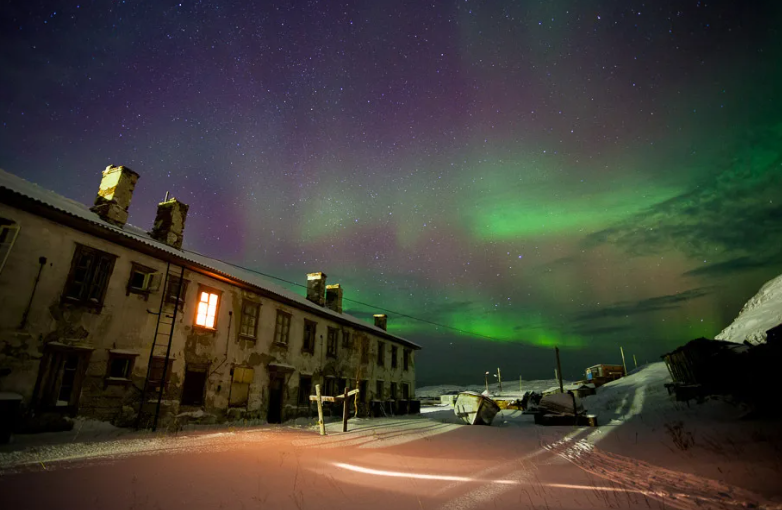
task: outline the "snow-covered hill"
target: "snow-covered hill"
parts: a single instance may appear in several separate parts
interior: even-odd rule
[[[764,343],[766,338],[766,331],[782,323],[782,274],[766,283],[755,296],[746,303],[733,323],[726,328],[715,337],[716,339],[738,343],[742,343],[746,340],[753,344]]]

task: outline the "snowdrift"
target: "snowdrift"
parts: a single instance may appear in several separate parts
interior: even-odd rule
[[[766,331],[782,323],[782,274],[763,285],[759,292],[746,303],[735,320],[714,338],[737,343],[743,343],[745,340],[754,345],[764,343],[766,339]]]

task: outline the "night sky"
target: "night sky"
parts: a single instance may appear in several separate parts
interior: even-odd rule
[[[642,364],[698,336],[712,337],[729,324],[762,283],[782,272],[782,38],[782,3],[775,1],[377,1],[356,2],[66,1],[46,3],[31,1],[3,2],[0,23],[0,167],[83,203],[92,204],[103,167],[124,164],[141,174],[130,210],[130,223],[149,228],[166,190],[190,206],[185,238],[186,248],[303,284],[306,272],[323,271],[352,299],[459,329],[462,333],[389,313],[389,330],[423,345],[417,364],[418,383],[483,383],[483,372],[501,367],[506,379],[553,377],[553,346],[561,347],[565,377],[578,378],[589,364],[621,362],[619,345]],[[346,300],[346,311],[366,318],[378,311]]]

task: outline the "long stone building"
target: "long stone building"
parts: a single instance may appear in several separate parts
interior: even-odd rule
[[[244,418],[280,422],[295,417],[313,415],[309,397],[320,383],[326,396],[341,393],[346,386],[359,388],[358,413],[367,414],[371,401],[414,399],[416,344],[386,331],[386,315],[376,315],[373,325],[343,312],[341,285],[327,285],[325,273],[307,274],[307,298],[271,283],[260,275],[181,248],[189,206],[172,197],[159,204],[154,225],[148,231],[127,224],[128,210],[139,175],[125,166],[110,166],[104,171],[94,206],[88,207],[0,170],[0,392],[21,394],[24,429],[41,429],[61,415],[90,417],[126,426],[136,423],[149,427],[157,410],[162,424],[168,426],[182,417],[199,418],[205,422]]]

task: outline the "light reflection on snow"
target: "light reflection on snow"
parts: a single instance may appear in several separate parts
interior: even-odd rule
[[[438,475],[381,470],[362,467],[344,463],[334,463],[333,465],[350,471],[380,476],[400,478],[410,478],[426,480],[454,481],[463,482],[468,482],[491,483],[509,485],[519,484],[513,480],[484,480],[467,477],[448,475]]]

